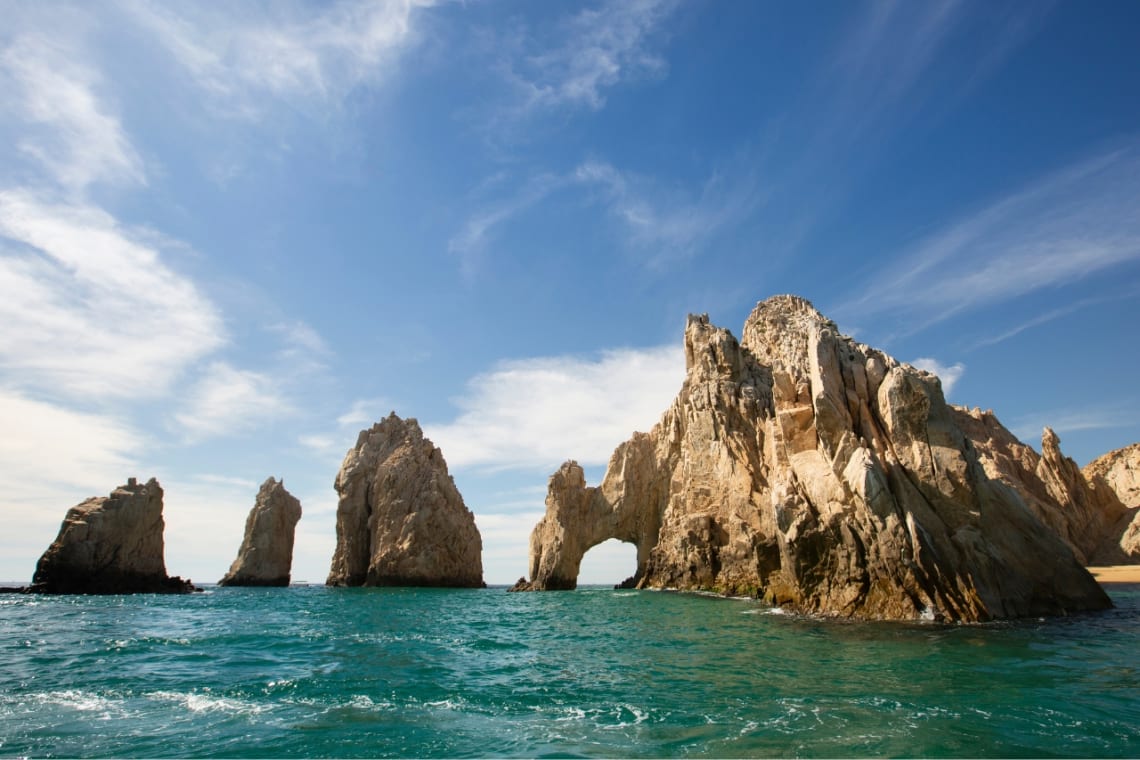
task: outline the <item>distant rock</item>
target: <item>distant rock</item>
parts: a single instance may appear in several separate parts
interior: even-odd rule
[[[223,586],[289,586],[296,526],[302,514],[301,503],[285,489],[283,483],[270,477],[262,485],[246,521],[244,537],[237,556],[227,573],[218,583]]]
[[[1112,604],[1069,547],[1030,511],[1017,491],[988,477],[973,446],[944,399],[939,379],[843,335],[804,299],[781,295],[758,304],[744,326],[743,343],[702,316],[690,316],[685,333],[686,379],[676,400],[649,434],[638,433],[615,449],[600,487],[587,487],[580,466],[568,461],[550,478],[546,514],[531,534],[529,580],[518,587],[536,590],[574,588],[583,552],[606,539],[617,538],[637,546],[637,587],[671,588],[757,596],[796,612],[867,619],[977,621],[1103,609]]]
[[[1082,471],[1091,484],[1099,478],[1112,490],[1127,508],[1140,507],[1140,443],[1135,443],[1123,448],[1117,449],[1101,456],[1089,463]]]
[[[472,514],[467,508],[448,471],[442,452],[424,437],[416,419],[404,420],[393,414],[359,435],[356,447],[348,452],[334,484],[340,498],[337,513],[337,544],[326,585],[334,586],[424,586],[483,587],[482,542]]]
[[[1140,442],[1110,452],[1089,463],[1082,471],[1094,490],[1110,489],[1128,509],[1126,515],[1119,520],[1112,532],[1117,544],[1133,563],[1140,563]]]
[[[41,593],[70,594],[183,593],[196,590],[189,581],[167,575],[164,562],[163,490],[155,478],[142,485],[133,478],[106,497],[93,497],[70,509],[55,540],[39,560],[30,590]]]
[[[1019,440],[1000,423],[992,411],[951,407],[955,422],[970,438],[989,477],[1014,487],[1031,510],[1071,548],[1078,561],[1086,565],[1110,565],[1137,562],[1140,556],[1132,556],[1120,546],[1120,538],[1132,513],[1108,486],[1089,479],[1071,458],[1065,456],[1060,448],[1060,439],[1052,429],[1044,428],[1040,454]]]

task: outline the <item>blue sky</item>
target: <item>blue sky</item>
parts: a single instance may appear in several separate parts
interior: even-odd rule
[[[487,581],[507,584],[526,572],[526,538],[542,512],[546,478],[566,457],[580,460],[596,483],[613,448],[635,430],[651,428],[681,386],[684,315],[704,312],[736,334],[757,300],[783,292],[802,294],[856,338],[939,373],[952,402],[990,409],[1033,446],[1047,424],[1078,463],[1140,439],[1140,360],[1133,341],[1140,297],[1140,5],[1123,2],[589,2],[249,2],[236,4],[108,0],[100,3],[0,2],[0,449],[0,579],[27,580],[68,507],[134,477],[157,476],[166,488],[167,570],[211,583],[232,561],[259,482],[274,474],[302,501],[293,578],[322,582],[334,547],[336,469],[360,430],[391,411],[418,419],[443,452],[484,537]],[[582,581],[616,582],[633,572],[633,548],[604,546],[587,555]]]

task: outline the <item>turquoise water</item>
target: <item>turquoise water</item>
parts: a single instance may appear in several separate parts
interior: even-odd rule
[[[571,592],[509,594],[502,590],[213,588],[195,596],[58,597],[0,596],[0,755],[196,757],[403,756],[1140,756],[1140,678],[1135,667],[1140,617],[1140,586],[1113,586],[1114,612],[1070,619],[977,627],[947,627],[825,622],[778,614],[758,603],[689,595],[590,588]]]

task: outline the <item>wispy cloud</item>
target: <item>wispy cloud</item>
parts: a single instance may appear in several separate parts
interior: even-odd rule
[[[450,466],[457,468],[472,467],[494,470],[529,468],[549,471],[570,457],[585,465],[605,464],[614,448],[637,430],[647,430],[656,423],[678,392],[684,377],[683,357],[679,345],[639,350],[628,349],[607,351],[597,358],[567,356],[508,361],[469,381],[467,395],[455,401],[463,411],[452,423],[425,424],[425,432],[444,452]]]
[[[1133,401],[1128,402],[1095,404],[1080,408],[1064,408],[1021,416],[1013,420],[1009,428],[1020,440],[1029,441],[1040,440],[1043,429],[1048,426],[1060,435],[1073,432],[1124,428],[1140,424],[1140,412]]]
[[[367,428],[379,421],[391,411],[391,402],[383,398],[372,398],[368,399],[361,399],[354,401],[349,410],[337,417],[337,425],[342,428]]]
[[[356,1],[304,6],[283,3],[257,7],[255,14],[242,5],[174,5],[143,0],[125,0],[120,5],[129,17],[154,37],[199,87],[233,113],[249,116],[260,115],[255,97],[265,95],[290,101],[315,98],[325,104],[341,100],[356,87],[383,82],[397,64],[399,53],[416,38],[413,20],[418,9],[432,5],[431,0],[395,0],[380,3]]]
[[[82,191],[96,181],[122,185],[142,185],[147,182],[143,163],[124,131],[119,119],[96,94],[102,83],[98,72],[75,58],[56,37],[30,33],[19,37],[0,51],[0,107],[7,118],[21,123],[26,129],[16,144],[19,150],[39,163],[57,184],[70,191]]]
[[[940,379],[944,395],[949,396],[953,388],[965,371],[965,365],[959,362],[951,365],[946,365],[933,358],[924,357],[913,360],[910,364],[917,368],[937,375]]]
[[[605,103],[607,90],[624,82],[660,77],[667,69],[666,60],[653,48],[665,22],[677,5],[676,0],[608,0],[590,8],[582,9],[559,25],[553,39],[527,30],[514,45],[505,46],[513,56],[503,67],[521,99],[515,113],[523,115],[542,110],[568,108],[601,109]]]
[[[910,334],[966,311],[1007,301],[1046,288],[1060,287],[1140,257],[1140,150],[1135,146],[1129,146],[1093,157],[1049,175],[1016,194],[1000,199],[963,220],[927,238],[871,278],[860,297],[833,310],[837,318],[856,321],[884,313],[908,321]]]
[[[0,367],[18,379],[19,384],[82,398],[144,398],[162,395],[183,370],[224,343],[225,333],[219,312],[191,281],[163,264],[159,249],[161,238],[144,230],[127,230],[102,210],[86,205],[45,202],[24,191],[0,191],[0,321],[6,326],[0,333]]]
[[[192,441],[218,436],[237,434],[291,412],[292,408],[275,381],[266,374],[234,367],[225,362],[215,361],[208,366],[204,375],[189,393],[187,407],[173,417]]]
[[[449,252],[459,256],[464,273],[470,276],[479,270],[488,247],[493,245],[495,231],[524,214],[555,193],[577,191],[585,194],[587,203],[599,205],[620,223],[627,246],[651,268],[660,268],[695,255],[719,232],[746,217],[759,201],[756,183],[751,176],[728,177],[715,171],[694,194],[681,187],[669,186],[657,179],[622,170],[605,161],[588,160],[564,174],[543,173],[526,180],[517,192],[485,202],[449,241]]]
[[[643,253],[648,266],[657,267],[692,256],[717,232],[745,218],[758,201],[755,183],[750,177],[730,178],[715,172],[694,195],[679,190],[673,191],[663,190],[657,181],[619,170],[606,162],[590,161],[580,165],[572,175],[577,182],[601,189],[603,202],[611,213],[621,221],[627,232],[631,245]]]

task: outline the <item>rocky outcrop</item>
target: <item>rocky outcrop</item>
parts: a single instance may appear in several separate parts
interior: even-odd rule
[[[237,556],[227,573],[218,583],[223,586],[289,586],[296,526],[302,514],[301,503],[285,489],[283,482],[270,477],[262,485],[246,521],[244,537]]]
[[[1089,463],[1082,471],[1087,480],[1096,487],[1101,482],[1115,493],[1121,502],[1128,508],[1140,507],[1140,443],[1133,444],[1107,453]]]
[[[55,540],[37,563],[31,590],[42,593],[75,594],[180,593],[196,590],[189,581],[167,575],[164,562],[163,490],[155,478],[140,486],[133,477],[125,485],[118,487],[107,497],[93,497],[70,509]]]
[[[586,487],[579,466],[567,462],[550,480],[546,513],[531,535],[529,590],[573,588],[582,554],[596,543],[614,537],[638,546],[637,585],[642,588],[675,588],[761,596],[774,604],[800,612],[858,618],[976,621],[1100,609],[1112,604],[1062,540],[1042,525],[1015,489],[987,477],[977,453],[944,400],[939,379],[844,336],[805,300],[783,295],[758,304],[745,324],[742,343],[703,316],[689,318],[685,334],[686,380],[677,398],[650,434],[636,434],[615,450],[600,486]]]
[[[1116,544],[1132,563],[1140,563],[1140,442],[1108,453],[1087,464],[1082,471],[1093,489],[1099,491],[1112,491],[1128,510],[1113,528],[1111,535]]]
[[[1051,428],[1044,428],[1040,454],[1019,440],[999,422],[992,411],[951,407],[956,423],[967,435],[975,447],[988,476],[1014,488],[1037,517],[1067,543],[1080,563],[1087,565],[1131,564],[1140,560],[1140,547],[1125,547],[1123,539],[1135,512],[1124,505],[1114,491],[1087,468],[1083,471],[1061,451],[1059,438]]]
[[[447,469],[442,453],[424,435],[415,419],[403,420],[393,414],[359,435],[356,446],[347,453],[334,485],[339,495],[337,515],[337,543],[327,584],[335,586],[428,586],[483,587],[481,539],[471,512],[467,509]]]

